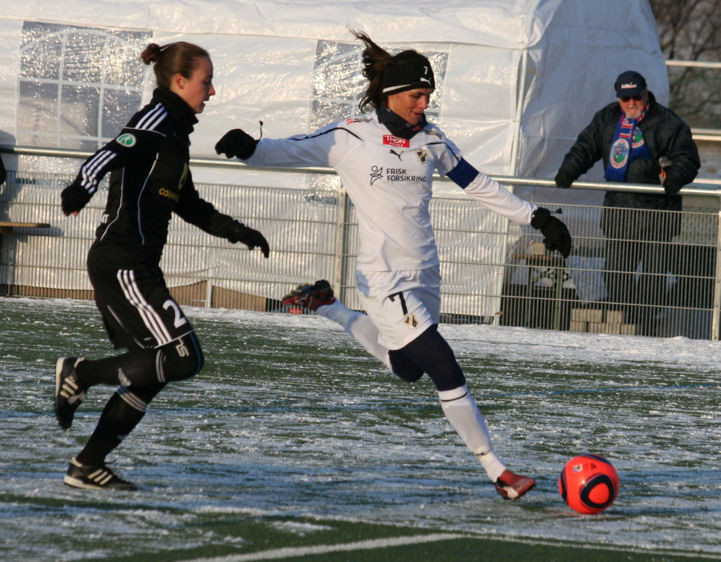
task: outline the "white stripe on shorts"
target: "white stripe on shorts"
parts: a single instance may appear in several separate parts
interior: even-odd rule
[[[118,270],[117,277],[120,285],[127,299],[137,310],[145,325],[156,340],[158,346],[164,345],[172,340],[171,336],[157,311],[147,302],[136,283],[133,270]]]

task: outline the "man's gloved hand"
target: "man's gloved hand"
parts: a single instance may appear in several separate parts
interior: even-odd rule
[[[87,203],[91,197],[87,190],[82,187],[77,180],[68,186],[61,192],[62,208],[63,213],[67,216],[71,214],[77,214]]]
[[[572,185],[573,180],[564,170],[559,170],[554,179],[557,187],[564,188],[568,188]]]
[[[269,257],[269,246],[267,241],[263,235],[258,231],[248,227],[241,223],[236,221],[231,230],[228,240],[233,243],[241,242],[248,246],[249,250],[253,250],[257,245],[266,259]]]
[[[216,143],[215,148],[217,154],[225,154],[228,158],[237,157],[244,160],[250,157],[254,152],[258,141],[254,139],[241,129],[234,129],[229,131]]]
[[[544,237],[544,243],[547,249],[551,251],[558,250],[566,259],[570,253],[572,245],[572,238],[565,224],[551,214],[549,210],[540,206],[532,215],[531,226],[541,231]]]
[[[666,195],[675,195],[680,191],[683,186],[679,185],[666,175],[665,176],[662,182]]]

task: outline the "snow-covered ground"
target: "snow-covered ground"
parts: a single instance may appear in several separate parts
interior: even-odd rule
[[[207,365],[196,379],[171,385],[154,402],[142,423],[113,456],[116,470],[142,487],[139,493],[90,494],[63,487],[61,478],[68,459],[83,446],[111,389],[94,387],[70,431],[60,432],[52,415],[52,372],[56,357],[67,353],[98,357],[111,354],[93,304],[60,300],[0,299],[0,440],[3,454],[0,460],[0,555],[10,559],[64,559],[145,554],[181,547],[244,543],[244,531],[228,531],[230,523],[251,519],[256,526],[271,516],[275,527],[302,518],[383,523],[533,542],[621,548],[628,552],[700,554],[721,559],[721,451],[719,342],[571,333],[489,326],[441,326],[441,331],[450,340],[493,435],[497,452],[511,468],[537,477],[538,487],[519,502],[502,502],[440,412],[435,391],[427,378],[411,386],[394,378],[347,337],[341,328],[319,317],[188,308],[206,352]],[[568,458],[586,451],[604,455],[618,468],[622,490],[615,504],[600,516],[579,516],[566,507],[557,491],[557,475]]]

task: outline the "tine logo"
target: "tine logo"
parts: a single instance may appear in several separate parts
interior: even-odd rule
[[[401,138],[393,135],[383,135],[383,144],[386,145],[395,147],[406,148],[410,147],[410,140]]]

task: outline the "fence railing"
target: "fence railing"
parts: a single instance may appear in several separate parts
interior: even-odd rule
[[[718,198],[721,191],[711,186],[694,184],[684,188],[684,211],[604,208],[592,205],[561,205],[564,220],[574,236],[574,250],[568,260],[546,252],[535,229],[514,225],[462,195],[433,197],[431,212],[438,242],[444,281],[442,317],[443,322],[473,322],[563,330],[718,339],[721,304],[721,240]],[[169,285],[181,304],[261,310],[280,310],[279,298],[297,283],[328,278],[341,298],[351,307],[360,308],[355,291],[354,271],[358,245],[358,233],[354,207],[342,191],[200,184],[197,188],[220,209],[260,229],[272,243],[271,259],[210,236],[178,219],[173,221],[162,265]],[[48,223],[51,227],[31,231],[17,230],[0,238],[0,295],[92,298],[92,293],[85,270],[85,256],[104,205],[105,195],[100,191],[78,217],[63,217],[59,207],[59,192],[72,178],[63,175],[10,173],[0,200],[0,220]],[[498,177],[504,183],[518,185],[553,185],[549,180]],[[623,190],[662,192],[660,187],[625,184]],[[577,182],[574,187],[609,190],[607,183]],[[695,208],[695,198],[706,203]]]

